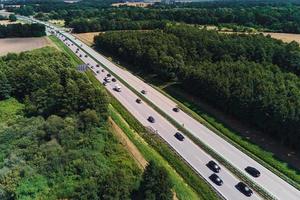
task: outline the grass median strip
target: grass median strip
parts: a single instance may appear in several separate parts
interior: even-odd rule
[[[274,197],[261,187],[255,183],[232,165],[226,160],[212,149],[198,139],[194,137],[190,137],[193,136],[193,135],[174,120],[149,100],[142,95],[131,86],[125,81],[117,75],[104,65],[96,60],[96,59],[87,52],[82,49],[86,54],[92,58],[100,65],[104,68],[110,73],[114,76],[128,88],[147,103],[149,105],[164,117],[177,128],[182,132],[192,139],[195,144],[196,144],[221,163],[227,168],[234,174],[251,187],[260,195],[266,199],[275,199]]]

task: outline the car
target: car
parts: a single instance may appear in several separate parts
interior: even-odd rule
[[[211,162],[210,160],[207,164],[208,169],[209,168],[216,173],[219,173],[221,169],[219,165],[215,162],[211,160]]]
[[[103,84],[105,87],[107,84],[107,82],[104,81]]]
[[[101,72],[98,70],[95,72],[99,74]]]
[[[86,58],[89,56],[85,55]]]
[[[179,112],[179,108],[178,107],[174,107],[173,110],[175,112]]]
[[[249,166],[248,165],[245,169],[246,173],[247,172],[254,177],[259,177],[260,175],[260,171],[253,167]]]
[[[108,72],[107,77],[111,77],[111,73],[110,75]]]
[[[245,195],[249,197],[253,194],[253,192],[245,183],[241,182],[239,182],[235,187],[241,192]]]
[[[146,94],[147,92],[144,90],[141,91],[142,94]]]
[[[92,69],[95,69],[93,68],[95,67],[91,66]]]
[[[223,182],[222,180],[217,174],[213,173],[210,177],[209,175],[209,179],[217,185],[220,186],[224,183]]]
[[[109,77],[105,77],[104,80],[106,82],[110,82],[110,78]]]
[[[96,67],[100,67],[99,64],[96,64]]]
[[[114,78],[112,78],[112,82],[116,82],[116,79]]]
[[[136,102],[139,104],[142,102],[141,99],[137,98],[139,99],[136,99]]]
[[[104,72],[106,70],[102,69],[101,72]]]
[[[149,122],[154,123],[155,123],[155,119],[151,116],[149,116],[148,119]]]
[[[79,56],[80,57],[82,57],[81,53]]]
[[[177,132],[176,132],[174,136],[180,141],[183,141],[184,139],[184,137],[181,133]]]

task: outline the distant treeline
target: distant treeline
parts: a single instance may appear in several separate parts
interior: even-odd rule
[[[20,14],[27,15],[37,13],[42,13],[38,17],[45,20],[50,19],[64,19],[67,26],[75,28],[75,31],[82,32],[82,30],[93,31],[97,31],[127,29],[145,29],[143,22],[147,21],[147,28],[157,28],[157,21],[161,21],[182,22],[192,24],[223,26],[221,25],[230,25],[252,27],[263,30],[281,32],[300,33],[300,5],[295,3],[286,3],[282,1],[260,2],[253,1],[240,3],[234,2],[201,3],[168,5],[160,4],[147,8],[139,8],[125,7],[115,8],[104,6],[93,6],[89,3],[84,1],[81,3],[77,3],[68,6],[64,4],[61,6],[49,2],[42,3],[38,6],[34,4],[13,10]],[[95,25],[91,25],[92,21]],[[112,24],[111,26],[106,24]]]
[[[135,70],[150,74],[157,74],[159,78],[166,81],[175,80],[181,83],[181,87],[191,95],[201,98],[225,112],[253,125],[269,135],[273,136],[285,144],[299,149],[300,139],[300,131],[298,127],[300,123],[300,79],[296,74],[300,75],[300,46],[295,42],[288,44],[260,35],[235,35],[219,34],[214,31],[199,30],[195,28],[186,26],[172,26],[160,31],[141,32],[137,31],[123,32],[109,32],[95,37],[95,44],[97,48],[114,55],[135,66]]]
[[[45,26],[40,24],[10,24],[6,25],[0,25],[0,38],[15,37],[40,37],[45,35]]]

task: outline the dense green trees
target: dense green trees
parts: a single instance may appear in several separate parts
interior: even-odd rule
[[[171,190],[172,186],[172,184],[166,170],[162,167],[158,166],[155,162],[151,161],[150,161],[146,168],[144,172],[142,181],[140,185],[139,191],[141,196],[141,199],[148,200],[169,200],[173,199],[173,195]]]
[[[95,44],[97,48],[117,56],[125,61],[134,65],[136,70],[149,73],[154,73],[164,80],[178,80],[186,91],[195,96],[200,97],[224,111],[235,116],[244,121],[252,124],[267,133],[279,139],[283,143],[299,149],[300,133],[297,127],[300,122],[300,78],[294,74],[300,75],[299,66],[299,45],[295,43],[285,44],[279,41],[260,35],[235,35],[219,34],[214,31],[200,30],[186,26],[170,26],[162,31],[154,31],[142,32],[136,31],[117,33],[119,32],[109,32],[95,37]]]
[[[9,15],[9,19],[12,23],[13,22],[17,21],[17,19],[16,15],[12,14]]]
[[[0,38],[13,37],[40,37],[45,35],[45,29],[44,25],[38,24],[9,24],[7,25],[0,25]]]
[[[137,189],[141,173],[134,161],[109,131],[106,123],[107,97],[105,91],[95,87],[90,83],[85,74],[77,71],[73,68],[69,57],[51,48],[44,49],[18,54],[11,54],[0,58],[0,90],[1,98],[9,95],[16,98],[25,104],[24,114],[29,117],[21,116],[15,118],[14,123],[10,123],[0,129],[0,200],[22,199],[129,199],[132,191]]]

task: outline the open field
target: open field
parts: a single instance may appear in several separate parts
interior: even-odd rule
[[[87,33],[74,34],[77,38],[81,40],[85,43],[90,46],[92,46],[92,45],[94,42],[94,36],[98,35],[98,34],[102,32],[89,32]]]
[[[0,20],[0,25],[4,25],[13,24],[22,23],[24,22],[18,21],[12,22],[9,20]]]
[[[266,35],[270,35],[273,38],[281,40],[284,42],[290,42],[295,41],[299,43],[300,43],[300,34],[296,34],[284,33],[269,33],[265,32],[262,34]]]
[[[8,38],[0,39],[0,56],[6,55],[8,53],[19,53],[25,51],[31,50],[44,47],[47,46],[51,46],[52,44],[50,40],[46,37],[42,37],[40,38]]]
[[[62,27],[64,27],[65,23],[65,21],[63,20],[49,20],[49,22],[55,25]]]

